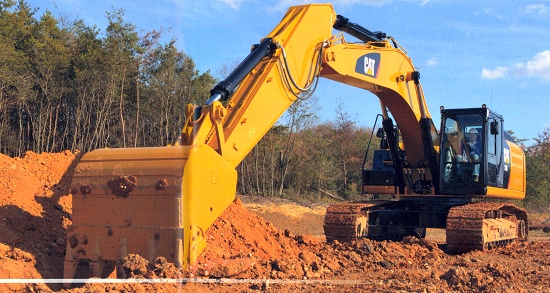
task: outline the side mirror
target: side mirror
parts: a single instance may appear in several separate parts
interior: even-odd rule
[[[490,131],[491,135],[495,135],[499,134],[499,125],[497,121],[494,121],[490,122]]]

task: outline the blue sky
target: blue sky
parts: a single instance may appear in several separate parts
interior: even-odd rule
[[[415,0],[334,0],[332,2],[336,12],[373,31],[382,31],[395,38],[405,49],[421,73],[421,81],[432,118],[439,125],[439,107],[454,108],[478,107],[485,103],[494,111],[504,116],[506,129],[513,130],[518,138],[533,139],[550,126],[550,0],[529,1]],[[82,19],[89,26],[96,25],[103,33],[107,25],[106,12],[117,8],[125,10],[125,21],[134,24],[139,31],[165,30],[164,42],[176,38],[176,46],[194,60],[200,72],[208,70],[217,77],[223,65],[230,66],[243,59],[249,53],[251,45],[257,43],[277,25],[289,6],[307,3],[312,1],[268,0],[171,0],[167,1],[123,0],[26,0],[31,7],[39,8],[38,16],[47,9],[59,18]],[[335,120],[335,110],[338,100],[342,101],[346,112],[361,125],[371,126],[380,110],[377,98],[370,93],[323,79],[315,93],[319,100],[319,115],[322,120]]]

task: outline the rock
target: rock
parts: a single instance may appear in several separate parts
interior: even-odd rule
[[[340,264],[337,260],[338,259],[330,258],[329,258],[324,265],[324,267],[328,268],[331,272],[336,272],[341,269],[341,265]]]
[[[285,229],[284,232],[284,236],[289,238],[293,238],[293,234],[292,231],[291,231],[287,229]]]
[[[315,245],[320,244],[320,242],[315,236],[309,235],[298,235],[294,237],[297,242],[301,244],[311,245]]]
[[[385,260],[383,260],[379,262],[379,265],[385,268],[390,268],[394,265],[389,261]]]
[[[375,250],[374,246],[370,243],[364,243],[362,247],[362,248],[365,252],[369,253],[369,254],[374,252]]]
[[[122,268],[125,274],[130,278],[135,277],[145,277],[147,273],[148,269],[148,264],[150,263],[146,259],[139,255],[135,254],[129,254],[123,259],[122,264]]]
[[[432,251],[432,252],[427,253],[425,257],[426,259],[431,260],[437,260],[439,259],[439,255],[436,253]]]
[[[309,265],[310,265],[319,259],[318,258],[314,253],[313,253],[309,251],[305,250],[298,254],[298,257],[303,260]]]
[[[49,255],[51,253],[51,249],[47,247],[43,247],[41,248],[40,249],[40,253],[42,253],[44,255]]]
[[[59,246],[64,246],[66,244],[65,239],[61,237],[62,238],[58,238],[56,241],[56,244]]]
[[[320,278],[321,274],[319,272],[307,271],[305,275],[308,279],[311,278]]]
[[[348,258],[356,264],[360,264],[362,261],[362,259],[360,255],[353,251],[348,254]]]
[[[212,267],[210,269],[209,275],[216,278],[222,278],[233,277],[237,275],[242,274],[249,270],[253,269],[255,264],[258,261],[254,258],[238,258],[234,259],[224,260]]]

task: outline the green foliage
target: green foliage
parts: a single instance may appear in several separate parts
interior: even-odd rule
[[[34,15],[35,11],[23,1],[0,1],[0,97],[0,152],[13,156],[22,155],[26,150],[55,152],[67,149],[87,151],[103,147],[158,146],[173,143],[177,138],[183,124],[183,109],[188,102],[205,101],[215,80],[208,72],[199,74],[192,59],[176,49],[173,40],[167,44],[157,43],[163,33],[154,31],[140,35],[133,24],[124,21],[124,10],[114,10],[106,14],[109,24],[103,36],[95,26],[87,26],[81,19],[62,26],[48,11],[38,20]]]
[[[526,176],[527,183],[526,190],[526,205],[529,209],[544,212],[548,212],[550,204],[550,128],[547,129],[535,139],[537,143],[528,150],[526,157],[526,165],[527,163]]]
[[[371,130],[367,128],[359,127],[346,115],[336,117],[337,122],[314,123],[315,108],[302,102],[297,104],[287,114],[284,125],[273,126],[253,150],[243,161],[239,167],[239,181],[238,192],[245,194],[279,196],[297,201],[308,201],[333,200],[330,196],[350,199],[355,199],[361,194],[361,173],[364,154]]]

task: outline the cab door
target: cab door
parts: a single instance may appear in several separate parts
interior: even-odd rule
[[[486,143],[487,149],[486,148],[487,158],[487,164],[486,168],[487,172],[487,185],[497,187],[502,187],[503,185],[502,154],[503,156],[503,140],[502,121],[498,116],[490,115],[488,123],[486,123],[487,145]]]

